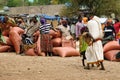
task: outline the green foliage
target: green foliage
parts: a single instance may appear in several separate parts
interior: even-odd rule
[[[57,4],[63,4],[67,2],[70,2],[70,0],[34,0],[34,2],[32,3],[28,1],[30,0],[0,0],[0,7],[7,6],[12,7],[25,6],[33,6],[44,5]]]
[[[70,2],[70,0],[34,0],[34,2],[32,3],[28,1],[30,0],[0,0],[0,6],[4,6],[6,5],[10,7],[11,7],[24,6],[22,5],[27,6],[33,6],[44,5],[57,4],[63,4],[67,2]],[[4,3],[5,3],[5,4],[4,5]],[[1,4],[2,4],[3,5],[1,5]]]
[[[62,16],[67,16],[72,14],[73,15],[79,14],[78,15],[83,11],[82,7],[84,7],[84,12],[85,10],[88,11],[90,13],[94,14],[99,16],[102,15],[110,16],[112,14],[110,13],[115,13],[115,15],[119,15],[120,9],[120,0],[71,0],[72,6],[71,6],[67,8],[65,9],[67,10],[63,9],[63,11],[61,13]]]
[[[50,4],[50,0],[34,0],[36,5],[49,5]]]
[[[6,5],[6,0],[0,0],[0,9],[4,8],[2,7]]]
[[[23,3],[24,0],[8,0],[7,6],[12,7],[20,6],[24,5],[24,1]]]
[[[63,4],[67,2],[70,2],[70,0],[58,0],[58,4]]]

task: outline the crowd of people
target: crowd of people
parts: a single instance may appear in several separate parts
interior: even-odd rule
[[[82,16],[78,16],[78,20],[77,22],[71,21],[69,24],[69,21],[67,19],[61,18],[57,27],[53,27],[51,24],[47,23],[47,20],[43,17],[42,17],[38,20],[35,16],[29,19],[24,19],[21,17],[15,18],[7,16],[0,16],[0,45],[2,45],[6,44],[6,40],[2,37],[5,36],[9,38],[13,27],[18,27],[24,31],[22,33],[18,33],[19,36],[21,36],[20,51],[16,53],[20,54],[25,50],[27,49],[21,49],[22,44],[28,45],[32,45],[39,40],[39,39],[38,35],[36,38],[34,35],[37,31],[40,37],[40,42],[41,52],[44,52],[46,57],[48,54],[49,56],[53,54],[52,50],[53,46],[53,44],[50,40],[54,37],[50,35],[51,30],[53,30],[55,32],[60,32],[60,37],[61,35],[62,42],[68,41],[71,43],[75,41],[79,41],[79,51],[83,57],[82,62],[83,60],[83,65],[85,69],[90,69],[90,64],[96,64],[97,66],[97,67],[101,65],[101,70],[105,70],[103,63],[104,59],[103,50],[103,46],[108,42],[114,40],[119,40],[119,44],[120,42],[120,23],[118,19],[117,18],[114,20],[115,22],[107,20],[104,24],[105,25],[103,29],[102,28],[100,20],[100,18],[94,15],[92,15],[88,17],[84,16],[83,18]],[[87,61],[87,66],[85,66],[84,59],[88,60]],[[37,52],[38,49],[34,48],[35,52]],[[66,45],[62,43],[61,46],[65,46]],[[37,45],[35,45],[31,47],[35,47]],[[70,46],[73,47],[73,45]],[[12,42],[14,42],[13,40]],[[15,48],[15,45],[14,46]]]

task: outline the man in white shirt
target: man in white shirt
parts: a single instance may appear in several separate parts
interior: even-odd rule
[[[100,71],[101,70],[105,70],[103,63],[104,58],[103,51],[102,41],[101,41],[103,37],[103,34],[101,24],[98,17],[96,16],[92,16],[94,17],[90,19],[92,20],[89,20],[87,25],[89,32],[93,38],[94,40],[92,44],[87,47],[86,51],[85,55],[86,53],[87,67],[84,68],[86,69],[90,69],[89,63],[90,64],[94,64],[101,65]]]

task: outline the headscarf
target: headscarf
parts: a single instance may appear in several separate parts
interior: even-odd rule
[[[46,20],[43,18],[41,18],[40,21],[42,25],[46,23]]]

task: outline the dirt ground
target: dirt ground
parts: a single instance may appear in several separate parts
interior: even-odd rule
[[[81,57],[77,56],[78,57],[67,57],[63,58],[58,56],[47,57],[37,56],[25,56],[17,55],[14,53],[1,53],[0,56],[0,80],[120,80],[120,75],[119,77],[120,71],[120,62],[113,62],[105,60],[104,63],[104,65],[106,69],[105,71],[99,70],[99,69],[95,67],[90,70],[85,70],[83,67],[81,63]]]

